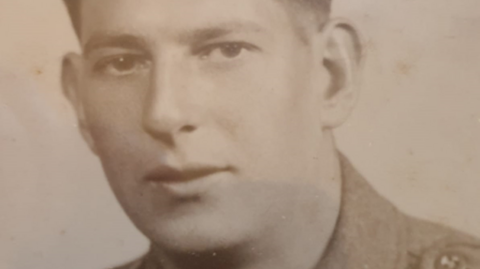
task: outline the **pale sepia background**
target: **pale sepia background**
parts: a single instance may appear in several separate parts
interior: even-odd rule
[[[335,13],[351,18],[358,23],[367,38],[368,57],[362,94],[357,110],[347,124],[337,131],[339,146],[377,189],[408,213],[448,225],[480,236],[480,1],[474,0],[335,0]],[[117,204],[107,185],[98,162],[80,139],[71,109],[60,93],[59,80],[60,62],[63,52],[79,49],[60,0],[0,0],[0,269],[105,268],[141,254],[147,247],[146,241],[129,222]]]

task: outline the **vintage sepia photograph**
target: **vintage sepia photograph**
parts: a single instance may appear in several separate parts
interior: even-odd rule
[[[480,2],[473,0],[133,0],[0,0],[0,261],[0,269],[272,269],[480,269]]]

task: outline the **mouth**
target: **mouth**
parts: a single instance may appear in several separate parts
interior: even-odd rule
[[[206,194],[221,182],[225,182],[224,172],[234,172],[233,167],[225,167],[202,165],[191,165],[187,166],[183,169],[177,169],[167,165],[160,165],[152,170],[144,177],[147,182],[153,183],[153,186],[157,186],[168,192],[172,197],[181,198],[182,201],[189,197],[198,197]]]
[[[164,183],[166,184],[183,183],[197,180],[203,178],[207,177],[214,174],[224,172],[231,170],[231,167],[222,167],[203,165],[190,165],[183,169],[177,169],[167,165],[160,165],[152,170],[145,176],[145,180],[152,182]]]

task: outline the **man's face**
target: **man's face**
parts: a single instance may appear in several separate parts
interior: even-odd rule
[[[298,26],[284,5],[274,0],[83,0],[81,40],[84,52],[78,80],[81,109],[91,145],[100,158],[109,181],[116,195],[133,222],[154,242],[164,246],[195,250],[254,241],[259,235],[267,235],[292,217],[304,214],[311,218],[321,217],[320,211],[329,206],[330,178],[324,178],[327,156],[322,155],[326,146],[320,114],[326,81],[316,49],[308,39],[302,38]]]

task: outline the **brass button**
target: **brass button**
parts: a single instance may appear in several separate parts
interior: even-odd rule
[[[439,256],[435,263],[435,269],[468,269],[468,266],[465,260],[465,258],[459,255],[455,254],[444,254]]]

